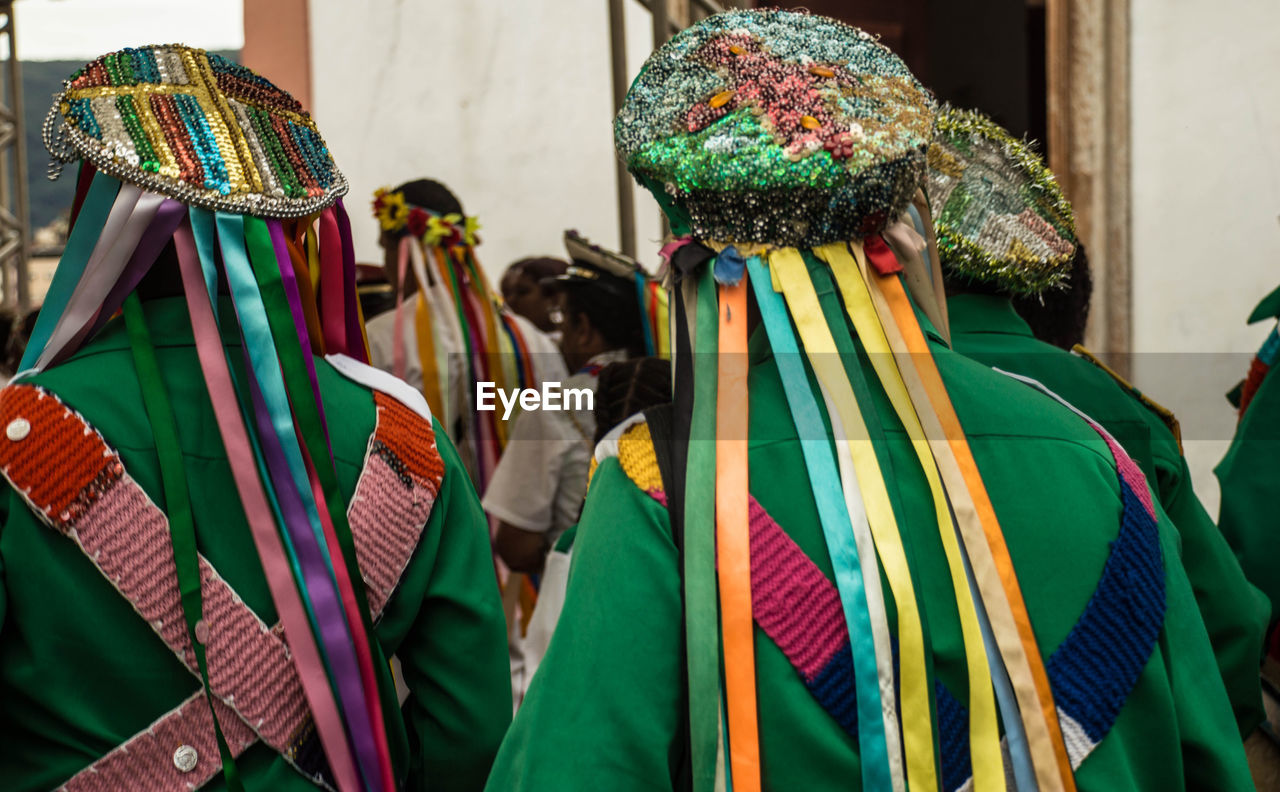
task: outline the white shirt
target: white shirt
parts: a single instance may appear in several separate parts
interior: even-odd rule
[[[595,425],[592,410],[538,410],[523,412],[516,421],[505,449],[482,500],[486,513],[520,529],[548,534],[548,543],[553,544],[563,531],[577,522],[586,491]],[[563,389],[588,388],[595,393],[598,377],[593,368],[627,358],[626,351],[614,350],[591,358],[587,368],[562,382]]]
[[[475,396],[468,369],[468,353],[455,337],[451,323],[456,319],[433,312],[431,317],[438,372],[441,376],[442,415],[437,417],[458,450],[473,480],[477,467],[470,420],[459,420],[471,415]],[[568,374],[556,343],[525,318],[504,310],[504,314],[512,318],[520,332],[531,358],[534,381],[529,387],[540,387],[543,381],[563,381]],[[371,365],[394,374],[395,310],[389,310],[365,322]],[[401,333],[404,347],[404,380],[419,391],[423,390],[423,375],[419,352],[415,318],[418,297],[415,293],[404,301]]]

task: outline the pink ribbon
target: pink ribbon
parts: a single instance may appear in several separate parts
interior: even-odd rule
[[[198,354],[229,463],[274,602],[281,619],[326,757],[341,792],[358,792],[361,787],[342,722],[301,601],[257,471],[257,465],[238,404],[210,300],[207,296],[191,227],[185,223],[176,230],[174,237]]]

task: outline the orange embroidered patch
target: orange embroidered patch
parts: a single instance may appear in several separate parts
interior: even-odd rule
[[[432,424],[391,396],[375,391],[374,397],[378,415],[374,439],[384,445],[404,465],[404,471],[427,482],[438,492],[444,473],[444,464],[437,448]]]

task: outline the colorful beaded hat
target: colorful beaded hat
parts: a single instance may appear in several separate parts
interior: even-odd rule
[[[802,443],[803,460],[834,574],[835,616],[856,639],[848,660],[828,663],[796,666],[814,695],[853,690],[837,718],[855,719],[863,790],[939,789],[941,780],[985,791],[1005,789],[1003,726],[1018,788],[1069,789],[1071,773],[1048,678],[1030,623],[998,522],[936,362],[907,284],[930,278],[925,260],[931,229],[913,202],[924,179],[926,151],[933,137],[934,100],[897,57],[861,30],[799,11],[729,11],[700,21],[653,54],[635,80],[615,122],[615,146],[632,173],[660,202],[677,236],[662,251],[670,266],[674,383],[670,437],[673,477],[683,478],[667,503],[682,564],[692,787],[697,792],[728,788],[752,792],[762,789],[755,663],[755,626],[786,616],[785,632],[817,621],[815,604],[792,580],[775,590],[756,578],[760,521],[747,483],[772,471],[750,471],[750,297],[754,299],[795,429],[801,438],[833,437],[834,443]],[[926,625],[891,495],[891,476],[865,442],[883,450],[887,441],[873,389],[878,389],[913,442],[916,463],[929,485],[939,539],[947,557],[955,609],[969,682],[966,700],[948,707],[930,679]],[[956,748],[952,777],[938,778],[935,737]],[[930,624],[945,617],[930,610]]]
[[[862,237],[878,230],[907,203],[919,183],[932,128],[933,100],[896,55],[864,32],[830,19],[789,11],[733,11],[711,17],[682,32],[651,56],[630,90],[615,123],[615,144],[630,171],[664,206],[676,231],[725,242],[807,246]]]
[[[282,757],[319,786],[349,791],[395,788],[390,748],[404,728],[397,710],[382,708],[382,690],[390,684],[375,636],[331,448],[330,417],[320,396],[318,354],[356,381],[372,382],[356,288],[356,270],[350,225],[339,195],[347,189],[312,122],[293,98],[253,72],[199,50],[173,45],[124,50],[97,59],[71,77],[54,103],[44,133],[56,162],[80,161],[69,235],[15,380],[59,365],[109,326],[126,333],[163,472],[162,485],[176,572],[182,592],[182,610],[206,691],[210,690],[200,628],[203,610],[193,515],[180,504],[189,502],[182,452],[138,286],[156,266],[177,269],[206,389],[274,607],[284,626],[307,708],[298,740],[315,733],[323,750]],[[225,735],[216,731],[227,788],[242,788]],[[244,367],[227,365],[232,350]],[[210,697],[214,724],[222,716]]]
[[[1069,275],[1077,241],[1072,211],[1052,173],[1028,143],[1017,139],[981,113],[944,106],[935,122],[936,136],[928,152],[928,193],[941,261],[946,275],[993,285],[1011,294],[1035,294],[1062,284]]]
[[[254,72],[215,54],[177,44],[124,49],[93,61],[67,79],[44,124],[44,140],[55,161],[52,168],[81,159],[90,162],[100,171],[196,207],[265,217],[286,218],[306,215],[329,205],[348,191],[347,181],[335,166],[314,122],[294,98]]]

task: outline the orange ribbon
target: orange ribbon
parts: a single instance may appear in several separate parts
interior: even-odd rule
[[[731,777],[735,792],[760,792],[761,787],[750,571],[748,485],[748,373],[746,279],[733,286],[720,285],[720,308],[716,450],[716,522],[718,578],[721,606]]]

